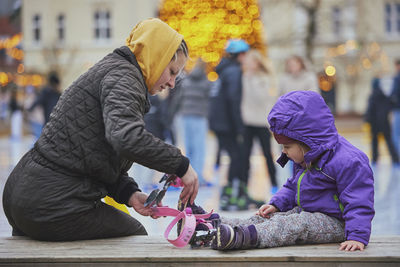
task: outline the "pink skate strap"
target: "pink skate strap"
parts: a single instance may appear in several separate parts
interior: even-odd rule
[[[183,247],[187,245],[191,238],[194,233],[196,226],[196,219],[202,219],[209,218],[213,211],[207,214],[189,214],[185,211],[181,211],[167,207],[152,207],[153,215],[160,216],[171,216],[175,217],[174,219],[168,226],[164,233],[164,237],[172,244],[177,247]],[[178,237],[174,240],[168,238],[170,232],[173,228],[176,223],[183,218],[181,232]]]
[[[162,206],[164,207],[153,207],[152,210],[154,215],[159,216],[177,216],[182,212],[176,209],[170,208],[166,206]],[[212,215],[213,211],[212,209],[211,212],[204,214],[194,214],[194,217],[197,219],[206,219],[210,217]],[[188,212],[187,208],[185,211],[186,214],[191,214],[191,212]]]

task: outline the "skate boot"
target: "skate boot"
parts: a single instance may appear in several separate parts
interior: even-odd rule
[[[220,201],[220,209],[224,211],[226,211],[230,208],[228,207],[236,204],[236,198],[232,197],[233,189],[232,185],[231,184],[227,184],[229,185],[223,187],[221,196]]]
[[[233,227],[229,225],[225,224],[221,224],[217,229],[216,235],[211,244],[212,249],[219,250],[224,250],[245,249],[256,248],[258,244],[258,240],[257,233],[256,229],[254,225],[246,226],[237,226]]]

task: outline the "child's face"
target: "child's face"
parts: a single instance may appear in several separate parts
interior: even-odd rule
[[[307,152],[306,149],[299,144],[295,142],[287,144],[283,144],[283,147],[282,152],[285,154],[292,160],[296,163],[301,165],[301,166],[305,167],[304,158],[304,154]]]

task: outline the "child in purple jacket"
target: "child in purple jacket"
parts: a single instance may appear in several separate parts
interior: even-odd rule
[[[247,219],[221,218],[221,224],[213,241],[212,248],[220,250],[274,247],[300,244],[342,242],[339,249],[350,251],[363,250],[369,241],[374,210],[373,206],[374,196],[373,174],[367,156],[361,151],[349,143],[346,139],[339,135],[335,126],[334,118],[321,96],[317,93],[310,91],[294,91],[280,97],[268,116],[271,131],[278,143],[283,145],[283,150],[278,162],[282,167],[290,160],[294,162],[293,175],[277,193],[273,196],[269,203],[262,206],[255,215]]]

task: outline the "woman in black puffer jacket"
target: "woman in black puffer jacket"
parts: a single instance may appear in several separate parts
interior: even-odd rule
[[[147,195],[141,192],[136,183],[127,173],[133,162],[164,172],[182,177],[184,188],[180,196],[183,201],[194,201],[198,190],[197,175],[179,149],[165,143],[146,131],[144,127],[143,116],[149,109],[148,94],[154,95],[164,89],[174,87],[176,78],[186,62],[188,55],[187,47],[182,36],[159,19],[149,19],[138,24],[127,39],[127,45],[117,49],[105,57],[74,82],[62,95],[51,115],[39,139],[28,153],[24,155],[7,180],[3,194],[3,205],[6,216],[13,229],[13,235],[26,235],[39,240],[60,241],[104,238],[131,235],[146,235],[146,231],[140,222],[128,215],[102,202],[101,199],[107,195],[113,197],[117,202],[133,207],[140,215],[153,216],[150,208],[143,207]]]

